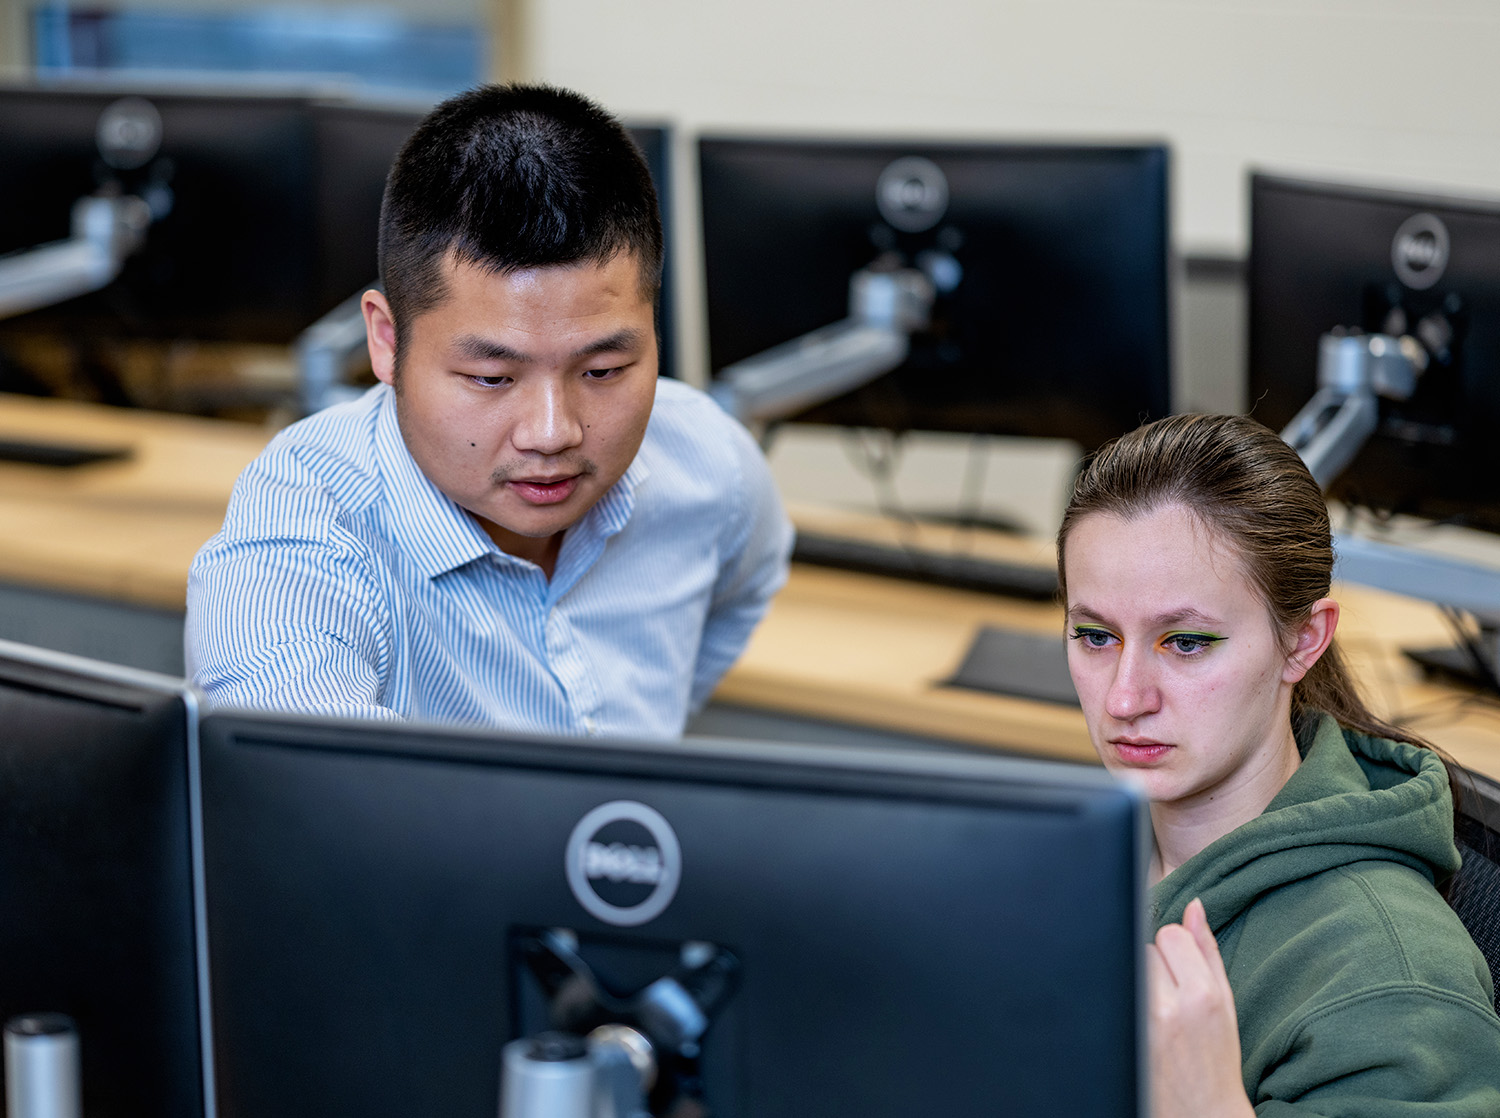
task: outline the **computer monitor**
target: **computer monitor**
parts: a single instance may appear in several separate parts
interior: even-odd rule
[[[659,369],[663,376],[678,377],[675,301],[676,295],[672,214],[672,133],[669,126],[661,124],[627,124],[627,130],[643,155],[657,193],[663,232],[663,271],[658,303]]]
[[[0,254],[69,237],[73,202],[104,187],[143,193],[163,210],[117,278],[101,290],[0,322],[0,334],[44,332],[68,338],[178,340],[285,343],[376,279],[378,222],[385,181],[395,154],[432,105],[424,101],[374,102],[303,91],[247,88],[198,90],[182,85],[149,86],[113,78],[108,82],[0,85]],[[98,137],[105,119],[136,132],[158,130],[160,143],[136,166],[112,166],[102,155]],[[670,131],[662,125],[630,127],[662,196],[664,224],[669,215]],[[670,243],[662,299],[663,371],[675,372]],[[132,164],[137,157],[127,150],[115,163]]]
[[[502,1046],[560,1021],[598,1023],[600,1001],[639,1008],[656,979],[674,974],[711,1004],[693,1056],[661,1061],[652,1112],[729,1118],[1141,1113],[1145,831],[1143,803],[1099,769],[942,751],[919,753],[707,741],[639,745],[513,738],[463,731],[214,711],[201,724],[208,926],[220,1115],[436,1114],[490,1118],[497,1113]],[[559,964],[575,952],[593,979]]]
[[[7,172],[0,179],[0,253],[23,249],[69,236],[72,203],[113,182],[125,193],[142,192],[164,211],[114,281],[99,291],[7,321],[4,329],[44,329],[92,337],[287,342],[328,307],[321,306],[317,134],[305,95],[250,92],[222,93],[87,84],[76,86],[23,85],[0,88],[0,148]],[[102,120],[128,141],[112,159],[131,166],[110,166],[98,147]],[[160,139],[154,150],[147,139],[154,128]]]
[[[64,1013],[77,1022],[84,1114],[198,1118],[204,1113],[190,809],[191,703],[179,681],[0,641],[0,827],[0,1020],[37,1012]]]
[[[1494,467],[1493,432],[1500,423],[1500,200],[1468,200],[1255,174],[1250,179],[1249,332],[1249,395],[1253,415],[1276,430],[1284,427],[1316,392],[1320,336],[1337,328],[1416,337],[1431,359],[1410,400],[1379,399],[1379,427],[1329,489],[1331,496],[1384,513],[1408,513],[1500,532],[1500,472]]]
[[[398,151],[431,107],[428,103],[399,104],[321,101],[311,104],[318,157],[317,201],[320,236],[318,303],[320,314],[367,288],[377,278],[379,216],[387,175]]]
[[[1170,410],[1168,151],[1161,145],[957,144],[703,137],[699,149],[711,370],[715,372],[841,319],[849,312],[851,275],[872,265],[926,268],[938,282],[930,324],[915,335],[904,363],[879,379],[795,416],[813,422],[903,430],[916,429],[1068,438],[1089,449]]]

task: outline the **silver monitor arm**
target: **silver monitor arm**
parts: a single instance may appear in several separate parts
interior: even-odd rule
[[[146,200],[133,195],[100,194],[78,199],[72,209],[72,235],[67,239],[0,256],[0,319],[50,305],[105,287],[119,274],[126,258],[142,244],[146,230],[155,216]]]
[[[342,383],[350,361],[366,348],[366,330],[362,309],[363,291],[379,286],[373,282],[330,311],[300,334],[295,344],[298,370],[298,396],[302,414],[308,415],[359,394],[364,390]]]
[[[1429,362],[1427,350],[1412,336],[1331,332],[1322,336],[1319,343],[1318,390],[1282,433],[1283,439],[1299,452],[1319,486],[1326,491],[1378,426],[1378,396],[1399,401],[1409,399]],[[1422,663],[1480,677],[1487,686],[1495,685],[1500,667],[1500,569],[1418,550],[1390,542],[1340,533],[1335,541],[1337,577],[1469,612],[1479,624],[1479,634],[1469,651],[1487,663],[1482,666],[1464,663],[1470,653],[1444,649],[1410,653]]]
[[[1326,490],[1375,431],[1378,423],[1378,396],[1400,401],[1409,399],[1428,364],[1427,350],[1412,336],[1331,332],[1323,335],[1319,343],[1317,392],[1282,431],[1282,438],[1299,452],[1322,490]]]
[[[934,283],[925,272],[913,268],[885,269],[870,267],[855,273],[850,280],[849,317],[724,368],[709,391],[724,409],[747,424],[783,418],[859,387],[899,366],[908,355],[910,335],[928,324],[936,293]]]

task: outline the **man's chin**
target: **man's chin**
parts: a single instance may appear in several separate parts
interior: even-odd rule
[[[470,510],[498,543],[504,538],[535,542],[544,541],[570,528],[578,522],[591,506],[581,503],[576,493],[569,500],[542,507],[523,507],[518,509],[508,502],[508,507],[476,510]]]

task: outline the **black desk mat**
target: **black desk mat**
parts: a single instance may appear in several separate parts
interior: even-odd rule
[[[1061,632],[1046,635],[988,626],[978,631],[960,667],[944,685],[1050,702],[1075,707],[1079,704],[1068,670],[1065,638]]]

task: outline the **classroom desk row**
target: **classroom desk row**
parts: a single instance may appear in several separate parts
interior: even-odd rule
[[[1093,761],[1081,713],[1076,708],[944,686],[983,624],[1061,635],[1058,606],[798,565],[744,654],[716,692],[715,702],[789,717],[969,743],[1073,761]],[[145,611],[180,622],[188,567],[197,549],[220,525],[235,476],[268,440],[268,432],[249,425],[0,395],[0,436],[131,449],[129,458],[67,468],[0,463],[0,581],[9,591],[95,602],[102,608]],[[1450,636],[1440,612],[1431,605],[1345,584],[1335,589],[1344,609],[1340,632],[1346,655],[1377,710],[1430,737],[1466,766],[1500,780],[1500,703],[1425,679],[1399,649],[1448,643]],[[914,529],[835,511],[797,508],[793,517],[802,524],[871,537],[907,538]],[[963,532],[946,545],[1036,563],[1050,562],[1050,544]],[[927,528],[923,546],[944,545],[940,528]]]

